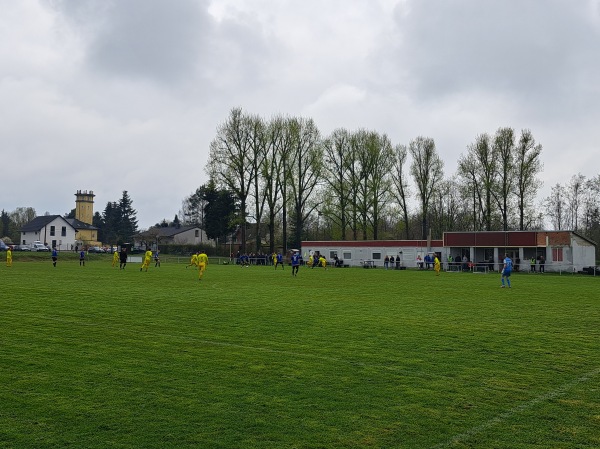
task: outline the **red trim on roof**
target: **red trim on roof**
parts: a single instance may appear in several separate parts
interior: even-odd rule
[[[427,240],[363,240],[359,241],[304,241],[300,244],[303,248],[310,247],[335,247],[339,248],[350,247],[354,248],[357,247],[391,247],[395,248],[400,247],[419,247],[428,248]],[[443,247],[443,240],[431,240],[430,245],[432,247]]]

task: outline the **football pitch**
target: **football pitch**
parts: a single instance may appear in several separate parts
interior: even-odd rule
[[[81,268],[76,259],[38,262],[15,262],[11,268],[0,265],[1,305],[0,378],[0,448],[407,448],[430,449],[455,448],[600,448],[600,278],[591,276],[517,273],[512,276],[512,289],[500,289],[500,274],[443,273],[438,277],[431,271],[300,268],[299,276],[291,277],[291,269],[210,264],[202,282],[197,280],[197,271],[173,260],[140,273],[140,264],[129,264],[125,270],[112,269],[109,257],[91,260]]]

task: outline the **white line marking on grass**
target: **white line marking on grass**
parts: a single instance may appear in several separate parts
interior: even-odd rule
[[[458,443],[462,443],[469,438],[479,434],[504,421],[512,417],[516,414],[529,409],[543,402],[549,401],[565,394],[571,389],[577,385],[585,383],[600,374],[600,367],[599,367],[563,385],[556,389],[517,406],[481,424],[470,429],[463,433],[455,435],[444,442],[432,447],[431,449],[442,449]]]

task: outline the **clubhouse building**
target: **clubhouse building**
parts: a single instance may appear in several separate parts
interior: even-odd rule
[[[345,241],[302,241],[301,250],[305,260],[312,251],[323,255],[331,262],[337,257],[347,266],[366,266],[383,267],[386,256],[393,257],[398,267],[419,268],[427,255],[436,254],[444,264],[444,269],[452,269],[459,262],[468,261],[470,269],[498,270],[506,253],[510,256],[520,271],[530,271],[532,258],[538,265],[542,263],[547,272],[577,272],[595,265],[596,249],[595,243],[573,231],[484,231],[480,232],[444,232],[442,240],[385,240]]]

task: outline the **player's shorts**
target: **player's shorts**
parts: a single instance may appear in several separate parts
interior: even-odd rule
[[[503,276],[506,277],[510,277],[511,273],[511,270],[504,270],[503,272]]]
[[[199,263],[198,266],[199,270],[205,270],[206,268],[206,264],[204,263]]]

